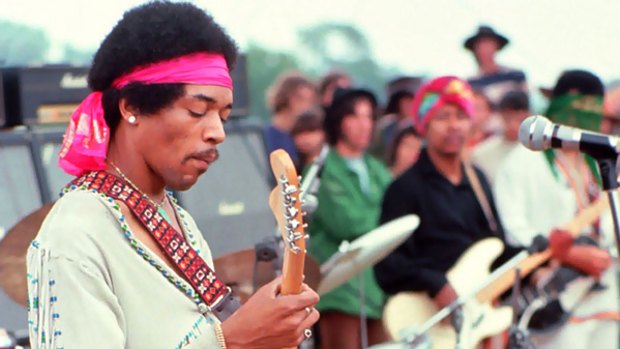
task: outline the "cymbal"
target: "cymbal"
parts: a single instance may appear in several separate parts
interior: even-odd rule
[[[40,228],[43,221],[53,206],[53,203],[43,206],[30,214],[21,220],[13,227],[8,232],[0,242],[0,289],[3,289],[7,295],[17,303],[26,306],[27,302],[26,259],[27,250],[31,242],[36,236]]]
[[[236,296],[240,298],[242,304],[256,291],[253,286],[254,282],[254,278],[256,278],[256,288],[259,288],[272,280],[276,277],[276,266],[272,261],[256,263],[256,252],[254,248],[250,248],[227,254],[214,260],[215,271],[219,278],[231,288]],[[320,280],[320,268],[317,262],[306,254],[305,267],[305,277],[304,282],[312,288],[316,290]],[[275,263],[278,263],[276,259]]]
[[[317,291],[321,295],[326,294],[349,280],[365,269],[377,263],[404,242],[413,232],[418,227],[420,220],[417,215],[410,214],[391,221],[367,233],[350,243],[345,241],[340,245],[340,251],[336,253],[321,266],[321,272],[322,278]]]

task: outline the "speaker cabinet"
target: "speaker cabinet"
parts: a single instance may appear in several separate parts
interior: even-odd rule
[[[22,218],[42,205],[42,196],[39,179],[37,175],[38,167],[30,145],[30,134],[25,130],[6,130],[0,132],[0,203],[0,235],[5,232]]]
[[[58,199],[60,192],[74,177],[64,172],[58,165],[58,155],[60,151],[65,130],[64,126],[45,127],[41,126],[37,127],[31,127],[32,149],[37,166],[40,179],[42,196],[44,203],[52,202]]]
[[[0,130],[0,203],[0,241],[4,238],[5,234],[21,219],[42,205],[42,199],[36,161],[32,152],[30,134],[24,129]],[[25,307],[14,303],[0,288],[0,328],[7,328],[11,330],[22,330],[27,328],[27,315]]]

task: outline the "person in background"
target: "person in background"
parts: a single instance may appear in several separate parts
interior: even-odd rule
[[[393,177],[397,178],[417,161],[423,145],[423,141],[414,127],[410,126],[402,130],[397,134],[389,148],[387,159],[388,165]]]
[[[267,155],[277,149],[283,149],[288,152],[295,164],[299,163],[298,155],[292,138],[290,133],[300,114],[316,105],[317,101],[317,94],[315,85],[306,77],[296,72],[288,72],[279,76],[275,82],[269,89],[267,96],[268,105],[273,113],[271,123],[265,126],[264,133]]]
[[[325,142],[325,134],[323,128],[323,115],[321,111],[316,108],[303,113],[298,117],[296,122],[291,131],[292,137],[299,156],[299,165],[298,172],[301,173],[305,167],[309,165],[313,161],[315,157],[319,155]]]
[[[414,94],[406,90],[400,90],[390,95],[389,100],[383,115],[379,120],[375,128],[375,134],[373,143],[373,154],[379,158],[386,159],[389,146],[393,141],[396,135],[404,128],[412,126],[411,105]]]
[[[470,151],[479,143],[483,141],[492,134],[488,131],[488,126],[493,117],[495,107],[491,101],[483,92],[474,90],[473,95],[473,101],[474,111],[472,129],[467,144],[467,150]]]
[[[405,128],[412,126],[411,105],[414,96],[422,81],[422,77],[402,76],[388,82],[386,86],[386,91],[389,98],[381,117],[377,121],[375,129],[375,133],[371,149],[371,153],[378,158],[383,160],[388,164],[388,156],[389,148],[397,134]]]
[[[573,219],[578,212],[590,206],[601,195],[599,185],[600,177],[597,166],[592,158],[577,151],[565,149],[548,149],[537,153],[524,147],[515,147],[501,164],[497,172],[494,185],[498,209],[504,221],[508,238],[516,244],[528,245],[538,233],[548,237],[550,242],[568,236],[565,252],[558,260],[562,265],[571,267],[589,276],[599,279],[604,288],[592,289],[584,297],[575,288],[564,292],[563,297],[575,298],[579,300],[566,324],[550,335],[540,334],[533,337],[537,347],[542,349],[561,348],[581,349],[592,348],[618,348],[619,322],[616,268],[610,268],[611,261],[608,249],[613,242],[611,222],[604,214],[597,223],[585,228],[578,240],[588,239],[592,244],[574,244],[570,234],[558,228],[564,226]],[[545,113],[553,122],[586,130],[598,132],[601,126],[604,88],[600,79],[590,72],[582,70],[569,70],[561,75],[551,93],[550,103]],[[550,288],[548,292],[560,292],[564,291]]]
[[[520,146],[518,139],[519,128],[523,120],[529,116],[530,112],[530,108],[528,95],[524,92],[519,90],[515,90],[507,93],[501,100],[499,106],[499,113],[503,119],[504,129],[502,135],[494,135],[488,138],[476,146],[473,150],[472,161],[484,171],[488,178],[491,184],[493,184],[496,172],[502,161],[514,148]]]
[[[620,86],[616,86],[616,87],[606,92],[604,100],[603,109],[603,116],[604,116],[601,127],[601,132],[608,134],[620,135]]]
[[[352,85],[351,79],[346,73],[339,71],[332,71],[321,78],[318,85],[318,89],[320,101],[321,106],[325,109],[329,107],[332,103],[334,91],[338,88],[348,88]]]
[[[520,90],[527,92],[527,83],[525,73],[520,70],[503,66],[496,61],[496,54],[509,44],[508,38],[486,25],[481,25],[475,34],[466,39],[464,46],[467,50],[471,52],[478,66],[478,73],[474,76],[469,78],[468,81],[474,90],[482,92],[491,102],[492,107],[499,104],[501,97],[511,90]],[[486,131],[492,133],[500,133],[502,128],[501,120],[498,115],[493,114],[492,118],[486,123]]]
[[[389,172],[385,166],[366,152],[371,142],[377,103],[375,97],[370,91],[362,89],[339,89],[335,92],[333,102],[326,113],[324,125],[326,137],[330,150],[325,160],[317,196],[318,206],[309,225],[310,244],[309,253],[320,263],[324,262],[338,251],[342,241],[353,241],[377,227],[381,201],[385,189],[391,180]],[[321,349],[357,349],[361,348],[360,331],[360,314],[361,308],[359,278],[355,277],[329,293],[322,295],[317,307],[321,312],[322,322],[319,323]],[[376,344],[388,340],[381,320],[384,295],[376,283],[372,268],[367,268],[360,275],[365,296],[364,309],[367,319],[369,343]]]
[[[420,88],[413,104],[416,128],[427,142],[417,162],[391,183],[383,199],[380,223],[385,223],[408,214],[417,214],[420,218],[420,226],[405,242],[375,266],[375,274],[382,289],[389,294],[410,291],[426,292],[439,308],[448,305],[457,298],[457,293],[446,277],[447,272],[467,249],[476,242],[486,237],[504,237],[501,221],[498,217],[489,184],[480,169],[472,168],[471,173],[476,176],[472,179],[464,167],[463,152],[472,127],[473,109],[473,93],[466,81],[454,76],[442,76],[429,81]],[[476,190],[480,190],[480,197],[484,198],[486,205],[481,203]],[[505,258],[514,251],[507,246]],[[489,208],[489,213],[484,210],[485,206]]]

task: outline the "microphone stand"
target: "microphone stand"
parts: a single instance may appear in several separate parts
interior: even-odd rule
[[[590,154],[595,158],[598,164],[602,181],[602,188],[607,194],[609,201],[614,228],[614,234],[617,251],[616,264],[616,287],[618,287],[618,299],[620,299],[620,218],[619,214],[620,202],[620,197],[618,191],[619,184],[618,181],[618,175],[616,169],[616,164],[618,160],[618,154],[614,154],[603,158],[598,158],[593,155],[595,154]],[[620,312],[620,304],[618,309]]]
[[[508,349],[535,349],[534,345],[529,338],[527,327],[527,323],[523,324],[519,324],[519,312],[520,308],[519,303],[519,299],[521,295],[520,276],[521,272],[519,267],[515,267],[515,282],[513,285],[512,294],[513,322],[509,329]]]
[[[620,202],[620,197],[617,190],[619,186],[618,179],[615,167],[617,160],[617,154],[613,157],[599,159],[595,157],[599,166],[602,182],[602,188],[607,194],[611,210],[614,227],[614,233],[617,251],[620,258],[620,218],[619,214]]]

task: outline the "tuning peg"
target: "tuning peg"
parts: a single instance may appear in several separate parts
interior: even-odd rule
[[[287,207],[285,215],[288,217],[286,218],[291,218],[296,217],[299,212],[299,210],[293,206],[289,206],[291,207]]]
[[[295,205],[297,201],[296,197],[288,195],[285,195],[284,197],[284,201],[286,205]]]
[[[290,230],[295,230],[299,227],[300,223],[298,220],[294,219],[293,220],[289,220],[287,226]]]
[[[289,195],[294,193],[298,191],[297,187],[296,187],[293,185],[284,185],[283,193],[286,195]]]
[[[291,251],[291,252],[296,253],[302,252],[301,251],[301,247],[300,249],[297,245],[296,246],[294,242],[290,242],[292,243],[289,243],[289,247]]]

